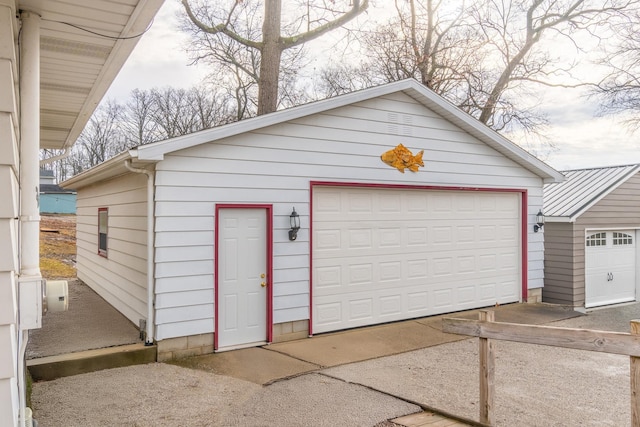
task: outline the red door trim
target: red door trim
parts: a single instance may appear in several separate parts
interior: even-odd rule
[[[321,181],[310,181],[310,216],[309,251],[310,257],[309,262],[310,266],[309,277],[309,335],[313,335],[313,223],[313,195],[314,187],[341,187],[364,188],[393,189],[429,190],[444,191],[492,192],[502,193],[503,192],[514,193],[520,193],[521,209],[521,300],[526,302],[528,295],[528,253],[527,249],[528,245],[528,229],[527,225],[528,221],[528,193],[526,189],[453,186],[421,185],[391,184],[367,183],[339,182]]]
[[[214,302],[215,306],[214,315],[214,349],[218,350],[218,283],[219,271],[218,258],[219,220],[219,213],[221,209],[264,209],[266,217],[266,263],[267,275],[266,279],[267,285],[267,317],[266,321],[267,329],[266,334],[268,343],[272,342],[273,336],[273,255],[273,205],[269,204],[217,204],[215,208],[214,247]]]

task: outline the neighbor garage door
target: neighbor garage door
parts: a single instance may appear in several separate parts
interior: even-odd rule
[[[636,247],[634,230],[618,230],[614,231],[595,231],[587,233],[585,253],[586,260],[585,271],[585,308],[594,307],[632,301],[636,300]]]
[[[520,258],[520,192],[444,191],[416,189],[385,189],[365,187],[333,187],[317,186],[313,188],[312,301],[312,332],[318,333],[505,303],[519,301],[521,285]]]

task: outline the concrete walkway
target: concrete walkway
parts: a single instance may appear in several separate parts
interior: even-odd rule
[[[43,425],[111,425],[113,418],[108,411],[117,410],[123,425],[228,425],[361,426],[478,425],[477,340],[442,332],[441,323],[443,317],[478,318],[478,309],[316,336],[311,338],[184,359],[171,365],[159,363],[114,369],[34,384],[34,408]],[[552,425],[628,425],[628,358],[618,356],[512,343],[496,342],[497,425],[547,426]],[[526,323],[628,332],[629,320],[640,317],[640,304],[607,308],[584,315],[566,307],[546,304],[512,304],[492,308],[498,322]],[[87,328],[97,337],[117,323],[122,325],[121,333],[105,335],[110,346],[138,339],[137,328],[107,306],[107,318],[92,315],[97,307],[72,312],[73,304],[65,319],[45,317],[45,325],[32,342],[31,356],[83,348],[91,341],[83,337],[75,342],[69,329],[60,331],[61,325]],[[91,304],[107,304],[102,300],[92,295]],[[81,293],[87,291],[86,285],[76,284]],[[102,405],[108,412],[97,416]],[[420,410],[435,409],[438,415]],[[88,391],[92,398],[82,402]],[[61,414],[62,406],[70,412]]]
[[[400,354],[462,340],[469,339],[466,337],[442,332],[442,319],[446,317],[477,319],[479,310],[472,310],[463,312],[399,322],[326,334],[289,342],[270,344],[266,346],[205,355],[177,361],[174,363],[184,367],[204,370],[221,375],[226,375],[264,385],[269,384],[275,381],[322,369]],[[495,312],[496,321],[513,323],[544,324],[581,316],[581,314],[567,307],[547,304],[511,304],[492,308]]]
[[[51,312],[44,315],[42,328],[30,331],[27,349],[27,359],[33,359],[51,356],[55,356],[89,350],[132,344],[141,342],[138,328],[85,284],[78,280],[69,280],[69,303],[68,310],[63,312]]]

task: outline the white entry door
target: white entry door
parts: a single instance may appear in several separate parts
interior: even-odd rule
[[[586,237],[585,296],[585,307],[594,307],[632,301],[636,300],[636,255],[635,232],[631,230],[623,230],[619,231],[598,231],[589,233]]]
[[[268,303],[267,273],[267,214],[264,208],[225,208],[218,211],[217,290],[217,312],[216,333],[217,350],[225,350],[266,344],[268,335],[267,307]]]

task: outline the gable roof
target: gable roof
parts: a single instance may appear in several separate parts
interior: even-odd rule
[[[75,194],[76,192],[72,190],[64,189],[59,186],[55,184],[40,184],[39,188],[40,192],[40,194]]]
[[[546,220],[553,222],[573,222],[586,211],[626,181],[640,170],[640,164],[572,170],[563,172],[567,180],[563,182],[544,185],[544,211]]]
[[[62,186],[67,188],[74,185],[88,185],[89,181],[83,178],[86,174],[91,174],[93,169],[99,169],[94,172],[104,178],[108,171],[109,165],[127,158],[143,162],[156,162],[162,160],[169,153],[281,123],[394,93],[402,92],[486,144],[529,171],[542,178],[546,182],[558,182],[564,179],[563,175],[525,150],[461,110],[414,79],[406,79],[303,105],[213,128],[174,138],[137,147],[102,164],[66,181]],[[121,174],[127,170],[123,167],[114,166]]]

